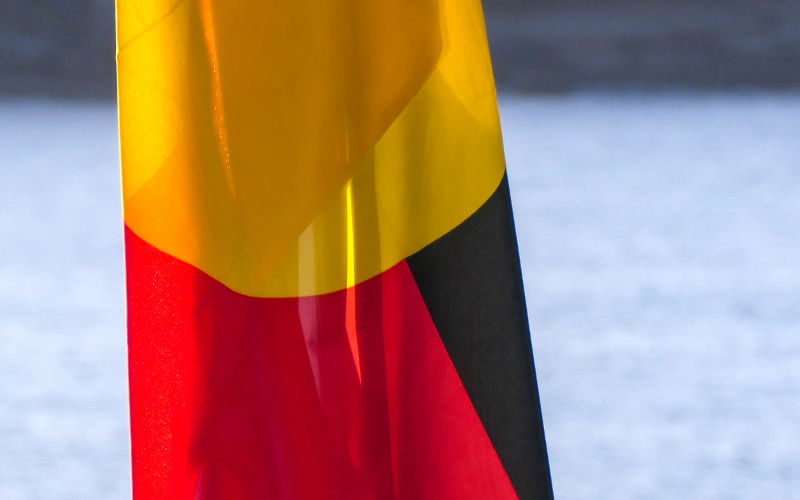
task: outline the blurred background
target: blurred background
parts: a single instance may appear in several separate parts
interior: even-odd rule
[[[558,499],[791,499],[800,493],[800,65],[800,3],[795,0],[484,0],[500,103],[555,493]],[[0,0],[0,441],[0,499],[122,499],[130,495],[122,243],[114,86],[114,17],[112,0]]]

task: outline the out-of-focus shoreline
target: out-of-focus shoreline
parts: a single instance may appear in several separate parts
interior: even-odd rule
[[[751,0],[639,0],[483,0],[497,87],[521,93],[557,93],[573,91],[621,89],[640,90],[800,89],[800,3],[794,0],[755,2]],[[67,3],[55,3],[44,0],[13,0],[0,6],[0,97],[45,97],[111,100],[115,99],[113,2],[106,0],[78,0]]]

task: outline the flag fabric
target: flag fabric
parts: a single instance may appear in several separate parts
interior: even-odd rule
[[[128,305],[128,330],[133,481],[134,499],[552,499],[552,494],[491,69],[480,0],[117,0],[117,64]]]

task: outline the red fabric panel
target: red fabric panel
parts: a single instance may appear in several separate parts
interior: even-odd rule
[[[157,250],[126,228],[130,389],[134,499],[156,499],[487,499],[517,498],[447,354],[405,261],[355,288],[355,325],[361,376],[360,380],[347,334],[346,291],[311,297],[279,299],[251,298],[234,292],[195,268]]]

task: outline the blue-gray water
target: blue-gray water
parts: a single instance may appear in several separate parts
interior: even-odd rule
[[[800,499],[800,142],[800,94],[668,95],[577,95],[554,97],[502,97],[501,109],[542,401],[556,495],[560,499]],[[26,101],[0,103],[0,453],[0,499],[120,499],[129,496],[123,279],[115,114],[113,105]]]

